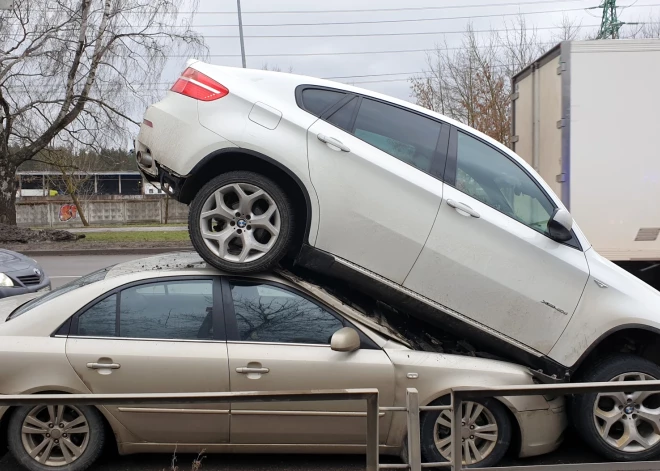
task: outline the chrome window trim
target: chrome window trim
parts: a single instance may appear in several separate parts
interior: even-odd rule
[[[267,410],[253,410],[248,409],[244,410],[233,410],[229,413],[232,415],[255,415],[278,416],[312,416],[316,417],[320,416],[337,417],[366,417],[366,412],[332,411],[301,411],[293,410],[289,411]],[[383,417],[386,412],[379,412],[379,417]]]
[[[330,344],[315,344],[297,343],[275,342],[270,342],[248,341],[237,341],[234,340],[225,342],[228,344],[233,344],[268,345],[296,346],[317,347],[330,347]]]
[[[74,335],[66,336],[54,336],[56,337],[74,339],[85,339],[108,340],[119,340],[142,341],[176,342],[195,343],[220,343],[224,344],[228,343],[224,340],[202,339],[175,339],[153,338],[144,338],[122,337],[87,336]]]

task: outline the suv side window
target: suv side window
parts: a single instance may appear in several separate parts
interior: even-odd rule
[[[328,122],[350,133],[353,131],[351,125],[353,120],[353,116],[356,108],[360,98],[355,97],[327,118]]]
[[[530,176],[514,162],[502,153],[473,137],[458,131],[456,188],[474,198],[539,232],[548,235],[547,224],[555,209],[555,205]]]
[[[305,110],[318,117],[326,110],[335,104],[345,96],[345,93],[336,91],[320,89],[308,88],[302,91],[302,105]]]
[[[199,340],[213,340],[213,280],[192,280],[190,281],[172,281],[143,284],[127,288],[95,304],[78,316],[78,335],[146,339]]]
[[[234,284],[230,284],[240,341],[283,343],[316,344],[326,345],[330,343],[330,338],[335,332],[343,327],[343,322],[320,306],[293,292],[275,286],[264,284]]]
[[[354,126],[353,134],[362,140],[402,161],[428,173],[431,168],[441,129],[440,123],[410,111],[374,100],[363,98]]]

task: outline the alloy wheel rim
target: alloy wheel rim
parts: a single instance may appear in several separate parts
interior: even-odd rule
[[[466,465],[474,464],[483,461],[494,451],[498,438],[498,427],[494,416],[490,410],[481,404],[468,401],[462,403],[462,425],[461,429],[462,451],[462,462]],[[440,453],[446,460],[451,461],[453,442],[451,435],[452,411],[441,411],[436,421],[434,429],[434,439],[436,447]]]
[[[255,261],[267,254],[275,245],[281,230],[281,221],[280,212],[273,198],[264,190],[254,185],[246,183],[233,183],[221,187],[208,197],[203,206],[199,221],[202,236],[206,245],[215,255],[224,260],[236,263],[247,263]]]
[[[660,394],[653,392],[622,392],[618,393],[599,393],[596,399],[593,412],[596,429],[602,439],[610,446],[620,451],[631,453],[641,452],[649,449],[660,443]],[[638,372],[620,374],[609,381],[639,381],[656,380],[653,376]]]
[[[28,455],[38,463],[48,466],[56,467],[68,465],[78,459],[85,451],[89,443],[89,425],[85,416],[78,408],[71,406],[50,406],[40,405],[32,409],[27,415],[23,422],[21,430],[22,443]]]

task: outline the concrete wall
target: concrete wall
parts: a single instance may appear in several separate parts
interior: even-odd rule
[[[86,218],[90,224],[100,225],[152,223],[165,223],[166,203],[165,198],[120,198],[87,200],[82,204]],[[16,203],[17,213],[17,222],[19,226],[64,228],[83,226],[80,217],[74,205],[67,199],[42,198],[23,198]],[[169,207],[168,223],[178,223],[187,222],[188,212],[188,207],[174,200],[170,199],[168,203]]]

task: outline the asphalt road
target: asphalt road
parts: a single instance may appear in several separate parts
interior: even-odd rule
[[[209,455],[204,458],[201,471],[363,471],[365,466],[365,456],[354,455],[254,455]],[[171,455],[161,454],[150,454],[126,456],[121,457],[114,452],[106,452],[95,466],[90,467],[88,471],[170,471]],[[500,466],[536,466],[558,464],[572,464],[598,462],[598,458],[581,444],[577,438],[570,434],[560,450],[546,456],[526,459],[505,458]],[[0,461],[0,470],[5,471],[24,471],[8,453]],[[196,455],[179,455],[176,463],[180,471],[188,471]],[[381,456],[381,463],[401,463],[395,457]],[[575,469],[579,471],[579,464]]]
[[[364,470],[364,456],[310,455],[210,455],[204,459],[201,471],[350,471]],[[51,278],[53,287],[58,287],[78,277],[113,264],[142,257],[138,255],[78,256],[65,256],[34,257]],[[561,449],[543,457],[520,460],[510,457],[501,464],[508,466],[529,466],[553,464],[581,463],[598,461],[597,457],[587,449],[570,431]],[[93,466],[89,471],[170,471],[170,455],[138,455],[121,457],[112,452],[106,452],[97,465]],[[0,458],[0,471],[20,471],[24,470],[7,454]],[[177,464],[181,471],[188,471],[195,456],[184,455],[178,457]],[[389,457],[383,457],[382,462],[399,462]]]

